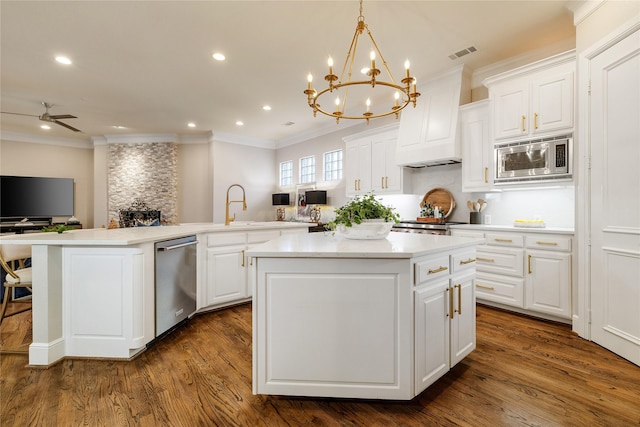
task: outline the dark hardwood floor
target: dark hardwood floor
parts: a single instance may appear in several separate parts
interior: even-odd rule
[[[251,394],[251,305],[245,305],[197,316],[132,361],[65,360],[47,369],[29,368],[27,354],[6,352],[13,348],[24,351],[30,336],[30,311],[7,319],[1,325],[0,422],[1,427],[18,426],[495,426],[640,426],[640,368],[604,349],[572,334],[568,326],[534,319],[480,306],[477,315],[477,349],[425,392],[409,402],[257,396]]]

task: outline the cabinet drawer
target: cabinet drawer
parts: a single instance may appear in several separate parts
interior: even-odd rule
[[[414,264],[414,284],[419,284],[426,281],[448,276],[450,274],[449,261],[449,255],[441,256],[428,259]]]
[[[497,274],[501,274],[520,277],[524,277],[524,253],[523,249],[502,248],[498,247],[478,246],[476,257],[477,267],[477,271]]]
[[[452,272],[455,273],[473,268],[476,266],[476,251],[472,250],[451,255],[451,264]]]
[[[511,234],[486,233],[486,244],[494,246],[518,247],[520,248],[524,246],[524,236],[521,235]]]
[[[246,233],[242,232],[221,232],[219,233],[212,233],[207,235],[207,246],[210,247],[218,246],[237,245],[241,245],[246,243]]]
[[[541,235],[531,235],[526,237],[526,247],[530,248],[568,252],[572,251],[572,238],[565,236]]]
[[[524,308],[524,279],[492,275],[488,274],[477,274],[475,284],[476,296],[478,300],[483,300],[496,302],[520,308]]]
[[[461,237],[466,237],[477,238],[481,239],[484,238],[484,232],[480,231],[466,230],[451,229],[451,234],[452,236]]]
[[[266,230],[262,231],[254,231],[248,233],[248,243],[260,243],[268,241],[280,237],[280,230]]]

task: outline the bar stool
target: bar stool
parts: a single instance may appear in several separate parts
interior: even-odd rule
[[[0,244],[0,264],[6,273],[4,284],[4,295],[1,308],[0,317],[0,325],[5,317],[9,317],[14,315],[31,309],[31,296],[25,299],[15,300],[13,298],[14,288],[23,288],[28,289],[31,293],[32,281],[32,267],[25,267],[25,260],[31,257],[31,245],[4,245]],[[20,303],[29,303],[29,306],[15,311],[6,316],[6,310],[9,302]]]

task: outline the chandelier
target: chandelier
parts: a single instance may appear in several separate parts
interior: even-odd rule
[[[368,125],[370,119],[382,117],[393,114],[398,118],[399,112],[412,102],[415,108],[417,97],[421,95],[416,90],[416,79],[410,75],[410,64],[407,59],[404,64],[406,73],[400,84],[396,83],[367,25],[364,21],[362,0],[360,0],[360,11],[355,32],[344,63],[340,77],[334,74],[333,59],[329,57],[328,62],[329,72],[323,79],[329,83],[327,87],[319,92],[314,89],[312,85],[313,78],[310,72],[307,77],[308,87],[304,92],[307,96],[309,105],[313,110],[314,118],[319,112],[325,115],[336,118],[336,124],[341,119],[365,119]],[[371,41],[370,64],[369,68],[363,68],[361,72],[370,78],[363,80],[352,80],[354,63],[358,45],[359,36],[363,34],[365,28]],[[364,111],[361,115],[346,114],[345,110],[348,105],[347,101],[350,87],[356,92],[356,88],[369,87],[365,101],[364,96],[353,104],[361,103]],[[389,94],[389,107],[380,112],[370,104],[375,88],[383,86]],[[336,91],[333,112],[320,106],[319,99],[324,95],[331,94]],[[380,79],[381,70],[376,67],[376,58],[379,58],[388,76],[388,81]]]

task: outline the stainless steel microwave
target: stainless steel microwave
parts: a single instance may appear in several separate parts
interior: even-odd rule
[[[496,171],[495,184],[501,184],[560,179],[572,179],[572,139],[571,135],[507,143],[495,144],[495,151]]]

